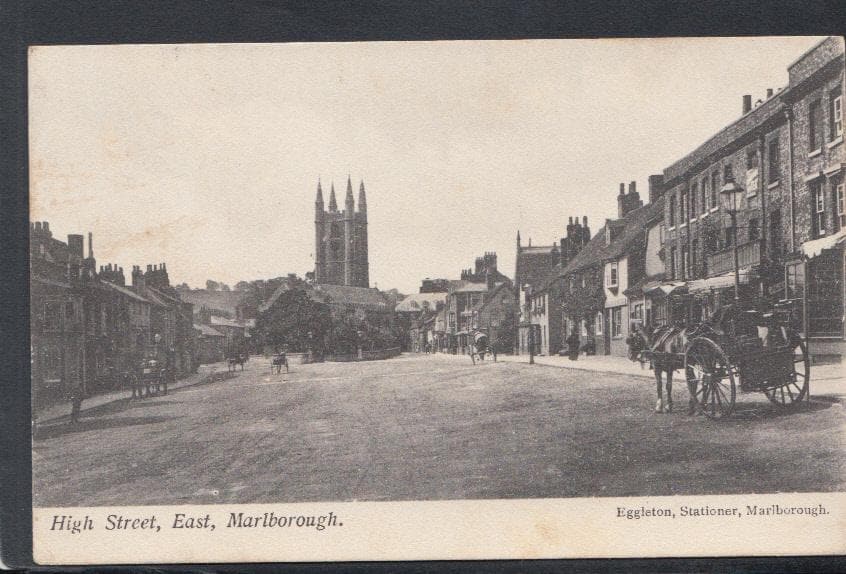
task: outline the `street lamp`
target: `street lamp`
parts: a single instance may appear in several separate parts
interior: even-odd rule
[[[739,267],[737,237],[737,214],[740,207],[743,190],[735,182],[733,178],[729,178],[721,189],[720,193],[723,207],[729,215],[731,219],[732,231],[732,244],[734,268],[734,297],[736,304],[739,300]]]
[[[158,357],[158,345],[161,340],[161,335],[157,332],[154,336],[154,344],[155,342],[154,352],[157,359]]]

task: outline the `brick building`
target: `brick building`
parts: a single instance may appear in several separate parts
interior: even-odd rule
[[[842,346],[844,306],[842,227],[845,222],[843,185],[842,104],[844,55],[842,38],[827,38],[789,66],[789,84],[781,90],[766,89],[766,96],[753,104],[751,95],[742,96],[741,116],[682,159],[663,170],[663,186],[666,190],[664,252],[667,280],[688,281],[702,316],[707,316],[734,296],[733,241],[738,245],[740,297],[789,298],[797,302],[804,331],[822,345],[812,344],[817,350]],[[720,192],[728,184],[739,186],[744,191],[735,229],[721,205]]]
[[[189,327],[192,313],[191,306],[179,300],[170,290],[164,264],[154,270],[150,265],[148,274],[133,271],[133,286],[127,288],[122,268],[112,264],[101,265],[98,272],[94,255],[92,233],[88,234],[88,255],[84,255],[84,236],[75,234],[68,235],[67,243],[54,238],[47,222],[31,222],[30,227],[30,261],[32,376],[34,403],[37,408],[67,397],[74,387],[81,385],[84,393],[89,394],[121,387],[123,374],[135,370],[144,356],[156,353],[155,332],[163,338],[158,349],[159,358],[172,367],[177,377],[190,372],[194,366],[193,328]],[[146,287],[147,278],[161,290]]]
[[[486,307],[484,303],[493,298],[511,297],[508,302],[513,311],[514,301],[514,294],[511,288],[512,283],[510,279],[497,270],[497,253],[487,252],[481,257],[476,258],[474,267],[462,270],[460,280],[451,282],[445,304],[445,331],[448,349],[454,353],[465,354],[470,344],[470,333],[472,329],[483,329],[496,325],[498,329],[504,329],[507,311],[504,305],[496,304]],[[485,311],[484,324],[480,322],[481,314]]]
[[[519,233],[517,241],[517,268],[516,275],[519,279],[518,303],[520,312],[520,327],[518,334],[517,353],[529,353],[529,341],[533,341],[535,354],[547,355],[558,353],[563,343],[560,308],[561,302],[560,283],[557,279],[560,273],[591,238],[587,217],[580,221],[578,217],[569,217],[565,236],[560,239],[558,244],[536,248],[530,245],[526,248],[521,247]],[[530,328],[534,332],[530,340],[529,332]]]

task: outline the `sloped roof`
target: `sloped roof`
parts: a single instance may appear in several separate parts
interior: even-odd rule
[[[459,293],[468,292],[487,292],[487,282],[474,282],[464,280],[460,285],[456,285],[454,289],[451,290],[451,292]]]
[[[243,324],[233,320],[213,315],[210,318],[211,325],[230,327],[239,328],[244,328]]]
[[[203,336],[218,337],[223,337],[226,336],[208,325],[195,323],[193,326],[194,329],[199,331]]]
[[[148,303],[150,302],[148,300],[132,290],[126,287],[104,280],[102,284],[126,296],[141,302]]]
[[[647,223],[654,220],[664,210],[664,200],[663,196],[654,202],[641,207],[632,211],[623,218],[614,222],[623,228],[610,244],[606,244],[607,225],[603,226],[563,269],[558,265],[549,273],[541,285],[541,290],[545,290],[557,279],[602,263],[609,260],[618,259],[627,254],[644,239]]]
[[[204,289],[179,289],[178,292],[182,301],[188,302],[193,304],[196,312],[202,307],[223,311],[234,316],[236,315],[236,308],[241,302],[245,294],[240,291],[211,291]]]
[[[510,289],[510,284],[503,282],[497,284],[493,290],[480,302],[476,304],[473,308],[474,311],[480,311],[484,309],[488,304],[494,300],[501,290],[506,289]],[[513,293],[510,295],[513,296]]]
[[[396,305],[395,312],[416,312],[422,310],[427,303],[430,309],[434,310],[438,303],[443,303],[446,299],[447,293],[440,292],[438,293],[418,293],[409,295]]]
[[[388,302],[382,293],[376,288],[357,287],[340,285],[326,284],[316,284],[308,292],[313,299],[323,302],[328,302],[341,305],[350,305],[382,310],[387,310],[389,306]]]
[[[145,291],[145,298],[151,303],[160,307],[170,307],[173,301],[169,301],[165,296],[154,289],[148,287]]]

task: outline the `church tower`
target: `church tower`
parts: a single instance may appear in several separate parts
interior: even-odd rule
[[[369,287],[369,274],[367,228],[367,207],[363,180],[359,188],[359,206],[356,212],[351,179],[348,177],[343,211],[339,212],[333,183],[331,184],[328,210],[324,209],[321,182],[318,182],[317,195],[315,201],[315,282],[360,287]]]

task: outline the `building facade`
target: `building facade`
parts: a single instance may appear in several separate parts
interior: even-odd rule
[[[344,208],[339,212],[333,183],[331,187],[328,209],[324,209],[322,189],[319,181],[315,203],[315,269],[314,282],[320,284],[332,284],[369,288],[369,272],[367,226],[367,208],[365,188],[362,180],[359,187],[358,210],[355,209],[351,180],[348,178]]]
[[[528,353],[530,340],[534,346],[534,353],[543,355],[556,354],[562,346],[564,338],[561,333],[560,292],[560,282],[556,280],[561,271],[591,238],[587,217],[580,218],[569,217],[565,236],[560,239],[558,243],[550,246],[533,247],[530,242],[528,247],[521,246],[520,234],[517,235],[517,249],[515,283],[519,313],[519,326],[517,340],[517,354]]]
[[[126,286],[123,269],[113,264],[101,265],[98,272],[94,255],[92,234],[88,233],[88,255],[83,255],[84,236],[76,234],[68,235],[67,243],[54,238],[47,222],[31,222],[30,227],[31,334],[33,405],[38,408],[67,398],[76,387],[81,387],[84,395],[120,388],[125,374],[135,372],[144,357],[156,355],[177,377],[191,372],[195,365],[193,328],[187,327],[193,314],[191,305],[181,301],[169,287],[165,266],[148,266],[148,274],[142,273],[139,267],[133,268],[133,286]],[[160,288],[147,287],[148,280]]]
[[[789,85],[779,90],[767,89],[765,97],[753,104],[751,95],[742,96],[741,117],[663,171],[663,183],[666,190],[664,249],[666,280],[687,281],[701,318],[705,318],[734,297],[735,276],[733,255],[736,243],[739,266],[738,278],[740,299],[793,300],[802,330],[818,354],[842,354],[844,335],[844,300],[842,228],[846,220],[846,200],[843,189],[842,99],[844,76],[843,39],[828,37],[788,67]],[[744,192],[734,222],[723,206],[720,193],[728,185],[739,187]]]
[[[445,314],[445,332],[448,352],[465,354],[472,343],[471,332],[475,329],[491,329],[495,324],[497,329],[504,329],[507,312],[500,304],[487,308],[487,314],[482,318],[483,305],[495,295],[502,296],[501,286],[505,285],[510,296],[508,303],[516,320],[514,293],[511,289],[512,281],[497,270],[497,255],[493,252],[487,252],[481,257],[476,258],[474,267],[461,270],[461,279],[450,283],[444,308]]]

